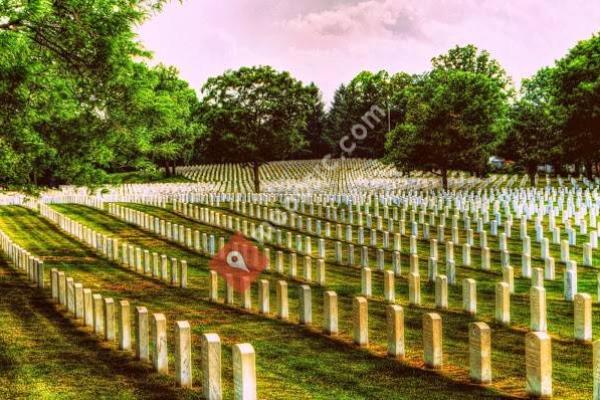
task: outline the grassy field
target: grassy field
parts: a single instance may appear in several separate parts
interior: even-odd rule
[[[94,398],[113,399],[161,399],[167,397],[179,397],[184,391],[175,389],[168,379],[152,373],[150,367],[133,361],[129,354],[122,353],[90,336],[86,329],[65,318],[47,299],[40,291],[26,284],[23,278],[3,262],[0,266],[0,367],[0,399],[90,399]]]
[[[501,398],[498,392],[460,382],[461,371],[455,372],[459,380],[452,379],[452,367],[441,374],[423,371],[378,355],[377,350],[368,352],[350,345],[344,336],[334,340],[321,335],[317,329],[311,329],[206,301],[207,260],[121,222],[101,212],[78,206],[56,206],[59,210],[84,221],[97,229],[170,255],[186,258],[191,264],[189,289],[172,288],[121,269],[101,259],[30,211],[19,207],[0,207],[0,228],[6,232],[19,244],[43,258],[47,268],[56,267],[94,291],[116,299],[129,299],[133,305],[144,305],[152,312],[163,312],[167,315],[171,336],[174,320],[189,320],[193,328],[193,341],[196,349],[201,333],[217,332],[223,341],[223,379],[226,398],[231,398],[231,343],[252,342],[257,352],[258,385],[259,397],[267,399],[311,398],[318,399],[406,399],[421,397],[440,399],[465,398]],[[148,366],[133,362],[130,356],[126,362],[115,361],[119,368],[129,364],[132,371],[123,368],[113,381],[126,380],[126,385],[107,385],[102,383],[102,375],[96,380],[93,374],[85,374],[86,379],[66,379],[60,390],[48,389],[40,398],[68,398],[70,393],[81,393],[80,398],[151,398],[158,394],[168,398],[201,398],[199,384],[192,390],[175,390],[173,383],[149,371]],[[78,343],[69,337],[69,329],[78,333],[82,330],[61,317],[51,306],[46,306],[56,318],[49,321],[61,341],[67,342],[74,352],[85,352]],[[77,369],[55,363],[54,358],[62,354],[37,350],[37,362],[43,369],[46,364],[55,365],[54,373],[63,377]],[[31,302],[36,297],[41,301],[39,292],[28,287],[10,273],[21,296]],[[105,361],[103,368],[96,366],[81,353],[79,368],[110,370],[112,362],[93,355],[94,362]],[[93,349],[112,355],[120,353],[111,345],[100,343],[80,333]],[[6,318],[19,318],[17,304],[4,300],[2,304]],[[6,346],[25,346],[26,336],[14,333],[5,338]],[[34,356],[23,351],[13,370],[19,370]],[[194,351],[195,381],[199,383],[199,351]],[[376,325],[370,328],[375,340],[380,326]],[[317,294],[313,293],[315,306],[321,303]],[[296,306],[292,300],[290,307],[293,315]],[[47,386],[58,380],[48,378]],[[43,310],[35,310],[36,317],[41,314]],[[142,378],[138,375],[140,370],[146,372]],[[408,339],[417,343],[417,336]],[[148,381],[157,387],[148,388]],[[378,315],[375,305],[371,312]],[[341,313],[340,320],[348,319]],[[68,329],[62,329],[61,324],[67,325]],[[290,289],[290,301],[294,292]]]
[[[136,171],[128,172],[113,173],[108,176],[109,182],[113,184],[128,184],[151,183],[179,183],[192,182],[181,175],[166,176],[163,170],[151,173],[151,172]]]
[[[458,277],[469,276],[478,279],[478,320],[487,320],[494,328],[494,386],[515,395],[522,395],[524,384],[524,335],[527,330],[529,315],[528,300],[525,293],[529,285],[529,279],[516,279],[517,294],[512,297],[512,316],[514,323],[510,329],[493,323],[494,292],[493,285],[499,278],[498,271],[486,272],[471,268],[458,268]],[[591,346],[572,341],[572,305],[561,299],[561,286],[558,281],[547,286],[549,294],[549,326],[554,338],[553,344],[555,388],[556,393],[566,398],[587,398],[591,390]],[[80,206],[55,206],[61,211],[105,233],[115,235],[143,246],[152,247],[177,257],[184,257],[202,272],[206,273],[206,259],[170,243],[166,247],[155,247],[152,241],[157,239],[154,235],[141,232],[101,212]],[[450,287],[450,311],[441,312],[444,317],[444,334],[447,369],[443,372],[455,379],[464,379],[468,362],[468,341],[466,335],[466,326],[474,319],[459,311],[461,306],[461,287]],[[359,270],[328,263],[328,278],[327,289],[336,291],[340,297],[340,325],[343,332],[350,333],[351,309],[351,298],[360,291]],[[427,283],[423,288],[424,308],[406,308],[406,330],[409,360],[418,365],[422,357],[421,336],[421,317],[423,312],[433,309],[433,286]],[[371,350],[375,353],[383,354],[385,342],[384,309],[381,280],[374,279],[374,298],[369,302]],[[169,211],[147,206],[137,205],[132,207],[150,212],[155,215],[193,228],[215,233],[215,228],[210,228],[178,216]],[[316,326],[320,326],[322,289],[315,286],[312,291]],[[407,297],[407,284],[401,278],[396,287],[398,301],[405,305]],[[587,276],[583,270],[579,278],[591,287],[594,276],[591,270]],[[423,262],[428,251],[422,242],[419,248]],[[426,275],[426,266],[422,261],[421,274]],[[440,259],[443,259],[443,249],[440,245]],[[473,265],[477,265],[478,259],[475,253]],[[560,265],[557,265],[557,275],[561,273]],[[301,263],[298,276],[302,276]],[[499,265],[497,258],[494,264]],[[403,264],[408,265],[405,258]]]

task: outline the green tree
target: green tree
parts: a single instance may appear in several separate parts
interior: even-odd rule
[[[188,162],[191,158],[195,142],[203,133],[203,127],[198,121],[200,104],[195,92],[186,81],[179,79],[177,70],[172,67],[168,68],[160,66],[152,70],[158,77],[154,92],[157,98],[156,105],[156,110],[161,116],[161,121],[155,125],[157,132],[153,137],[151,142],[150,157],[157,163],[164,166],[168,175],[174,175],[175,167],[178,162]],[[171,170],[169,173],[169,165],[171,165]]]
[[[59,65],[48,63],[48,58],[31,47],[28,39],[12,33],[0,32],[0,84],[0,95],[2,99],[0,109],[0,156],[5,162],[0,180],[4,185],[18,185],[41,184],[52,185],[65,182],[80,183],[100,179],[103,173],[95,167],[104,163],[111,152],[103,143],[103,119],[93,103],[81,98],[85,95],[74,76],[63,72]]]
[[[402,73],[391,75],[384,71],[374,73],[367,71],[362,71],[346,85],[341,85],[335,93],[333,103],[327,117],[325,135],[333,146],[334,151],[338,153],[342,150],[354,156],[372,158],[378,158],[384,156],[384,149],[385,137],[388,131],[403,120],[406,109],[406,98],[403,91],[412,81],[412,76]],[[357,124],[362,124],[367,130],[367,137],[363,139],[352,139],[352,145],[338,144],[344,137],[352,133],[352,128]]]
[[[111,0],[99,1],[69,0],[0,0],[0,98],[0,157],[5,163],[0,169],[0,183],[11,185],[77,183],[92,183],[102,179],[104,171],[114,156],[114,145],[117,141],[115,126],[117,122],[109,120],[111,99],[118,94],[115,90],[130,72],[134,58],[147,55],[134,40],[133,26],[143,21],[151,11],[161,8],[163,1],[140,0],[136,1]]]
[[[554,94],[557,103],[566,110],[566,115],[564,127],[564,149],[566,161],[573,163],[577,166],[582,165],[586,166],[586,174],[591,178],[593,164],[597,162],[600,155],[600,35],[596,34],[589,39],[581,41],[563,58],[557,61],[556,66],[553,70]]]
[[[328,144],[330,152],[337,155],[340,153],[340,147],[338,144],[340,140],[343,136],[351,131],[352,122],[348,116],[350,115],[352,106],[352,98],[349,94],[348,89],[345,84],[341,84],[335,91],[331,107],[326,114],[323,129],[323,140]]]
[[[285,159],[298,151],[306,145],[305,135],[309,116],[314,108],[314,88],[304,85],[286,72],[278,72],[268,66],[244,67],[236,71],[227,71],[221,76],[210,78],[202,88],[202,119],[209,134],[203,144],[203,154],[205,159],[220,162],[230,162],[247,163],[253,167],[255,192],[260,192],[259,167],[266,162]]]
[[[417,169],[432,172],[440,175],[444,189],[448,187],[447,175],[449,170],[461,170],[480,174],[485,171],[487,160],[493,149],[499,142],[505,129],[508,94],[501,81],[484,72],[472,71],[470,66],[461,65],[448,67],[445,63],[441,68],[437,62],[438,58],[434,60],[434,70],[421,76],[407,91],[407,110],[405,121],[390,132],[386,142],[386,161],[405,171]]]
[[[135,166],[142,167],[150,163],[164,168],[167,176],[174,174],[175,165],[179,162],[187,162],[192,158],[195,142],[203,133],[203,128],[198,119],[200,104],[194,90],[189,87],[188,83],[180,79],[175,68],[161,65],[151,68],[142,63],[136,63],[132,77],[123,83],[123,94],[114,100],[110,108],[110,119],[116,123],[114,129],[121,131],[130,140],[119,145],[116,166]]]
[[[557,168],[560,164],[563,152],[563,139],[562,130],[564,118],[564,109],[556,104],[552,92],[552,75],[554,71],[549,68],[543,68],[535,76],[522,82],[521,98],[511,106],[508,133],[503,144],[499,147],[500,155],[515,161],[524,168],[533,184],[537,166],[543,164],[552,164]]]
[[[446,53],[433,58],[431,62],[434,70],[439,70],[450,71],[455,70],[475,73],[484,75],[496,81],[502,90],[510,95],[514,94],[514,89],[512,86],[512,82],[505,71],[497,60],[493,59],[487,50],[480,50],[475,46],[470,44],[465,46],[455,46]]]
[[[324,107],[320,91],[316,85],[312,83],[307,86],[312,99],[309,112],[307,119],[306,129],[304,135],[307,143],[305,147],[299,150],[296,154],[292,155],[295,158],[319,158],[324,156],[330,152],[331,146],[324,135],[325,114]]]
[[[50,55],[54,63],[61,63],[68,68],[67,72],[77,73],[83,82],[100,89],[112,76],[116,69],[124,62],[128,62],[129,56],[145,54],[134,40],[133,26],[142,22],[151,12],[159,10],[167,0],[4,0],[0,0],[0,32],[7,34],[15,34],[27,39],[29,43],[36,51],[45,52]]]

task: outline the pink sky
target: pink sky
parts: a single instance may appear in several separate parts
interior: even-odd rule
[[[146,48],[154,52],[154,61],[176,66],[187,81],[199,91],[207,78],[241,66],[270,65],[277,69],[289,71],[304,82],[314,82],[321,88],[325,102],[330,101],[336,88],[363,70],[419,73],[430,68],[430,59],[454,46],[471,43],[490,52],[504,67],[516,83],[562,56],[578,41],[600,31],[600,0],[339,0],[184,0],[182,4],[174,1],[138,29],[140,39]]]

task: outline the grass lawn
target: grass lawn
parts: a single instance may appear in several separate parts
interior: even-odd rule
[[[478,302],[479,314],[475,320],[460,311],[462,292],[460,286],[450,287],[450,310],[441,312],[444,322],[445,369],[444,373],[458,380],[464,379],[468,365],[468,346],[467,329],[468,323],[477,320],[486,320],[492,325],[493,333],[494,386],[515,395],[522,395],[524,386],[524,336],[527,330],[529,308],[527,296],[523,292],[528,284],[528,279],[516,279],[518,294],[513,296],[511,310],[515,323],[510,329],[493,323],[494,294],[493,285],[499,278],[497,273],[481,271],[471,268],[458,268],[458,282],[467,275],[478,280]],[[555,334],[553,345],[555,392],[562,398],[586,399],[591,391],[591,346],[574,342],[568,335],[572,332],[572,312],[570,303],[559,300],[555,293],[554,300],[549,302],[550,329],[565,333],[564,337]],[[176,245],[158,239],[155,235],[141,231],[100,211],[77,205],[54,206],[64,213],[100,231],[173,256],[186,258],[192,267],[190,275],[192,281],[207,274],[207,259]],[[360,291],[359,271],[353,268],[327,263],[327,289],[336,291],[340,297],[340,327],[348,339],[351,328],[351,297]],[[434,311],[434,285],[423,283],[423,308],[405,307],[408,360],[418,365],[422,360],[421,318],[424,311]],[[382,300],[382,282],[374,270],[374,298],[369,301],[371,351],[383,354],[385,343],[385,306]],[[190,227],[215,233],[215,229],[172,214],[170,211],[148,206],[136,205],[133,207]],[[323,289],[313,286],[313,309],[315,325],[320,326],[322,315],[321,301]],[[401,278],[396,283],[397,302],[405,305],[408,291],[406,281]],[[426,277],[426,246],[420,242],[419,250],[421,257],[421,274]],[[290,288],[290,306],[293,311],[298,306],[294,298],[294,291]],[[272,279],[272,292],[274,280],[282,277],[268,272],[264,275]],[[198,284],[200,288],[206,288],[207,284],[201,278]],[[298,275],[302,277],[302,263],[298,264]],[[440,259],[443,259],[443,249],[440,245]],[[406,272],[408,262],[405,258],[403,263]],[[474,266],[477,258],[474,254]],[[554,293],[558,287],[549,292]]]
[[[169,334],[172,338],[173,320],[189,320],[193,328],[194,355],[196,389],[189,391],[175,391],[172,397],[198,397],[200,381],[198,341],[202,333],[217,332],[223,341],[223,379],[226,398],[231,398],[231,344],[250,341],[257,351],[258,390],[260,398],[271,399],[309,398],[318,399],[412,399],[418,397],[437,399],[473,398],[500,398],[496,392],[475,386],[453,381],[447,376],[411,368],[401,363],[356,348],[343,341],[331,340],[312,330],[206,301],[206,259],[192,254],[123,223],[103,213],[86,208],[63,206],[61,210],[69,209],[74,216],[81,213],[89,225],[130,240],[135,239],[152,249],[180,257],[186,255],[190,263],[190,289],[172,288],[121,269],[99,258],[76,242],[56,230],[53,226],[30,211],[19,207],[0,207],[0,228],[6,232],[18,243],[44,259],[48,274],[51,267],[58,267],[93,291],[118,299],[129,299],[134,305],[144,305],[152,312],[164,312],[169,322]],[[157,374],[148,373],[150,379]],[[290,290],[290,299],[295,295]]]
[[[150,367],[133,361],[129,354],[120,352],[90,336],[84,328],[64,317],[42,292],[26,283],[24,276],[19,275],[3,261],[0,265],[0,347],[0,399],[162,399],[166,397],[177,397],[182,391],[174,388],[170,380],[153,373]]]

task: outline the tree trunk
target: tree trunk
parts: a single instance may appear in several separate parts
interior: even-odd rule
[[[169,161],[165,161],[164,165],[165,171],[165,176],[168,177],[170,176],[170,174]]]
[[[528,175],[529,177],[531,186],[535,186],[535,176],[536,168],[533,166],[530,165],[526,167],[527,176]]]
[[[564,176],[565,174],[564,164],[561,162],[556,162],[553,166],[554,170],[554,174],[557,176],[559,175]]]
[[[586,161],[584,165],[585,165],[585,170],[586,176],[590,182],[593,178],[593,176],[592,165],[593,165],[591,161]]]
[[[442,169],[441,171],[442,185],[444,190],[447,191],[448,189],[448,176],[447,171],[446,169]]]
[[[175,161],[173,161],[172,164],[171,176],[175,176],[176,174],[176,170],[177,162]]]
[[[260,163],[256,161],[254,162],[253,163],[254,183],[254,190],[256,193],[260,193],[260,189],[259,172]]]

